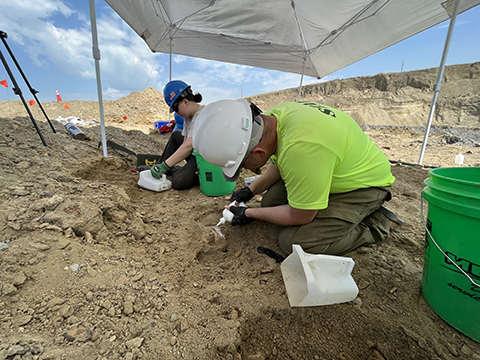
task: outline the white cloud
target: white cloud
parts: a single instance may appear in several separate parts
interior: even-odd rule
[[[3,19],[2,30],[6,31],[9,36],[10,40],[22,45],[31,58],[34,64],[41,68],[52,64],[71,76],[79,79],[84,78],[95,79],[95,70],[92,52],[92,36],[89,16],[84,12],[70,8],[67,3],[57,0],[45,0],[40,2],[32,0],[22,0],[0,5],[8,15]],[[154,83],[159,79],[163,66],[156,65],[153,69],[155,56],[139,36],[132,31],[125,22],[114,13],[112,9],[104,7],[105,13],[97,12],[98,41],[101,54],[101,64],[102,84],[109,89],[105,95],[106,99],[136,90],[143,89],[147,81]],[[6,0],[0,0],[1,4]]]
[[[208,60],[185,57],[188,61],[184,61],[181,68],[173,68],[172,79],[180,79],[191,85],[193,92],[202,94],[204,104],[223,99],[233,99],[241,97],[241,90],[242,78],[238,72],[239,70],[237,65],[226,64]],[[165,83],[169,80],[166,78]]]
[[[202,103],[208,103],[223,99],[233,99],[300,86],[301,75],[257,68],[241,65],[225,63],[203,59],[182,56],[177,58],[182,58],[182,68],[173,67],[173,79],[180,79],[192,86],[193,91],[201,93],[204,99]],[[317,79],[310,77],[304,77],[303,85],[319,82]]]
[[[188,61],[188,57],[181,55],[174,55],[176,56],[172,56],[174,62],[178,64],[183,63],[187,61]]]
[[[107,99],[117,99],[119,94],[127,94],[133,91],[143,90],[149,84],[157,83],[164,68],[156,62],[156,55],[151,52],[143,40],[129,28],[127,24],[112,11],[106,14],[102,14],[97,21],[98,29],[99,46],[102,59],[100,63],[101,65],[102,83],[109,87],[111,91],[104,97]]]
[[[23,0],[10,2],[1,6],[6,12],[2,19],[5,23],[1,26],[7,33],[11,41],[21,44],[37,66],[44,67],[48,63],[53,61],[59,67],[71,74],[80,74],[80,76],[92,76],[92,62],[88,58],[88,47],[90,43],[88,39],[88,32],[85,26],[78,28],[67,29],[55,26],[51,17],[59,14],[63,17],[71,17],[75,12],[60,1],[48,0],[39,2]]]
[[[254,68],[247,66],[220,62],[197,58],[192,58],[192,65],[195,69],[204,73],[208,76],[214,81],[223,81],[229,84],[239,84],[244,83],[250,81],[250,77],[251,75],[250,70],[253,70]]]
[[[34,1],[30,0],[14,1],[1,0],[2,16],[2,30],[6,31],[10,39],[23,44],[25,39],[27,43],[40,39],[44,31],[44,27],[52,22],[47,20],[56,13],[60,13],[65,17],[69,17],[75,12],[61,1],[55,0]]]
[[[128,95],[130,93],[125,91],[123,92],[109,87],[107,90],[102,92],[104,98],[107,99],[117,99]]]

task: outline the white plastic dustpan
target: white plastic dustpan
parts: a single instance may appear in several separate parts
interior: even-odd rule
[[[319,306],[346,302],[354,300],[357,296],[359,290],[351,274],[355,263],[352,258],[336,256],[309,254],[304,252],[300,245],[293,244],[292,249],[292,253],[281,263],[281,269],[290,305],[294,307]]]

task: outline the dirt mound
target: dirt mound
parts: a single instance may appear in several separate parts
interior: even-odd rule
[[[166,121],[168,118],[168,108],[161,93],[152,87],[139,92],[133,92],[127,96],[115,101],[104,101],[104,116],[106,124],[124,124],[133,127],[137,125],[144,131],[148,130],[148,127],[153,127],[154,121]],[[73,101],[52,102],[40,103],[50,119],[65,118],[72,116],[80,118],[87,121],[100,121],[98,102],[92,101],[87,101],[71,100]],[[18,116],[27,116],[26,111],[21,101],[12,101],[8,102],[0,102],[0,114],[12,118]],[[45,117],[38,104],[29,107],[35,119],[45,121]],[[69,109],[65,108],[65,104],[69,106]]]

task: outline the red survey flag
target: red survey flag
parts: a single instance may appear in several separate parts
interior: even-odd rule
[[[70,107],[67,103],[66,105],[64,105],[65,110],[66,109],[70,109]]]
[[[56,93],[57,101],[59,102],[63,101],[62,100],[57,89],[56,88]]]
[[[30,100],[29,104],[32,106],[36,104],[35,100],[31,99],[33,100]]]
[[[6,88],[8,88],[7,80],[5,79],[3,80],[1,80],[0,83],[2,85]]]
[[[123,120],[127,120],[127,116],[125,116],[124,115]]]

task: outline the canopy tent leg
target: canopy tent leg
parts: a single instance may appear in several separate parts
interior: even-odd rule
[[[3,55],[3,54],[0,49],[0,59],[4,66],[12,82],[13,86],[13,92],[20,97],[21,100],[39,136],[44,146],[48,146],[30,110],[26,102],[22,92],[17,83],[14,76],[10,69],[6,60]]]
[[[303,64],[302,68],[302,72],[299,88],[298,98],[297,102],[300,102],[302,86],[303,86],[304,71],[306,59],[305,58]]]
[[[170,43],[169,60],[169,81],[172,81],[172,42],[173,40],[171,35],[170,37]],[[171,114],[169,109],[168,114],[168,120],[170,123],[171,119]]]
[[[6,41],[7,36],[8,37],[6,33],[2,31],[0,31],[0,37],[3,43],[9,54],[16,66],[18,70],[36,101],[38,105],[50,126],[54,134],[56,131],[45,111],[41,103],[36,95],[39,92],[33,88],[32,87],[29,82],[27,78],[15,57],[11,49],[8,45]]]
[[[440,90],[447,57],[450,45],[451,39],[455,25],[456,19],[458,12],[458,7],[460,0],[455,0],[451,16],[450,17],[450,21],[446,39],[442,56],[437,77],[437,80],[434,86],[434,94],[432,102],[426,129],[425,132],[418,164],[421,165],[423,161],[423,159],[431,125],[435,111],[438,95]]]
[[[104,117],[103,100],[101,81],[100,70],[100,51],[98,47],[98,42],[96,20],[95,5],[94,0],[89,0],[90,14],[92,33],[92,51],[95,62],[96,78],[97,86],[98,100],[101,124],[101,132],[103,152],[103,157],[108,157]]]
[[[300,22],[297,15],[296,8],[294,0],[291,0],[291,5],[299,31],[300,40],[302,44],[304,55],[302,66],[302,71],[299,88],[298,97],[297,102],[300,102],[303,83],[304,74],[305,68],[305,64],[309,55],[308,51],[308,47],[305,42],[305,40]]]
[[[172,37],[170,37],[170,43],[169,60],[169,81],[172,81]]]

